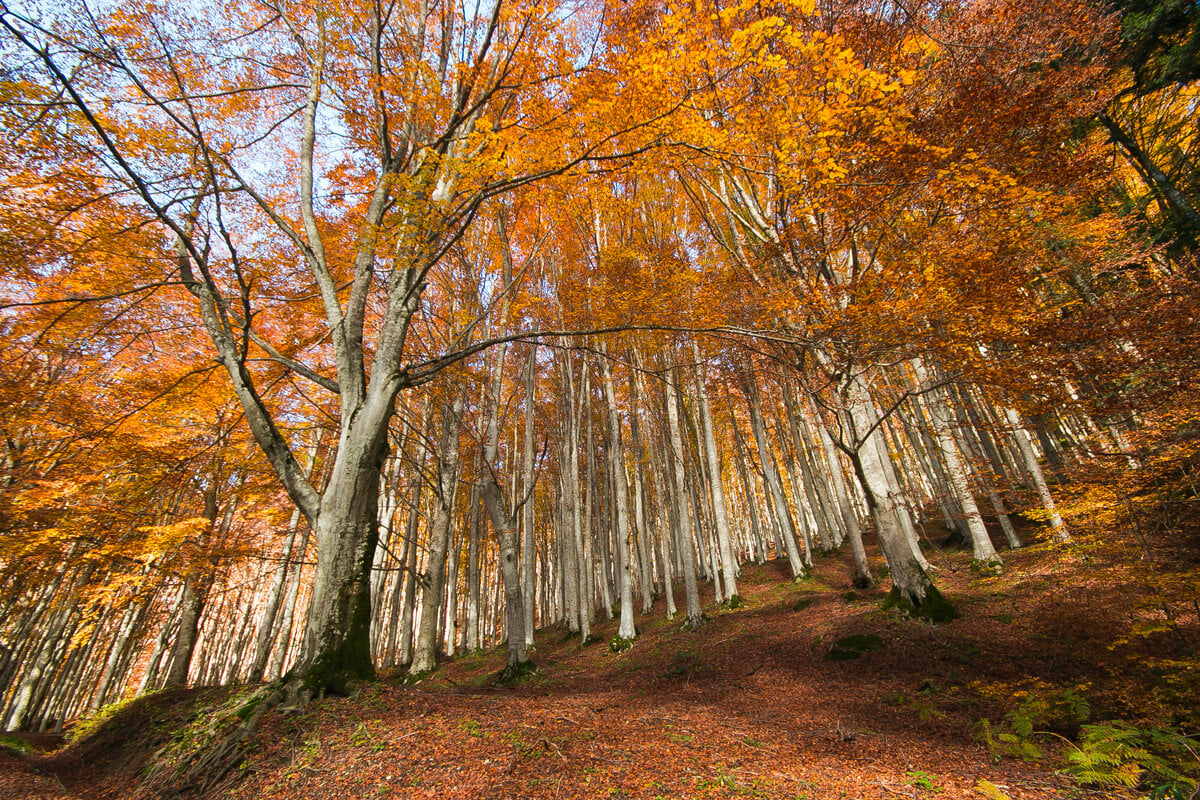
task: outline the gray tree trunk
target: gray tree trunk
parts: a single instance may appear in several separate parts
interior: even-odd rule
[[[535,611],[535,520],[534,477],[535,458],[534,443],[535,378],[537,346],[532,343],[525,370],[525,395],[522,474],[521,488],[524,494],[522,537],[522,595],[524,602],[524,625],[527,647],[532,647],[534,643]]]
[[[717,450],[708,394],[702,373],[699,349],[693,341],[693,353],[696,363],[696,382],[698,407],[702,433],[704,454],[707,461],[716,533],[720,551],[725,593],[731,599],[738,596],[737,579],[738,567],[733,549],[732,536],[722,478],[723,472],[719,455]]]
[[[431,526],[426,573],[421,595],[421,617],[408,674],[422,677],[437,667],[438,617],[444,591],[445,571],[459,470],[459,443],[463,402],[460,396],[442,406],[437,490],[434,505],[435,511]]]
[[[688,511],[689,495],[684,472],[685,457],[681,434],[677,399],[678,383],[678,368],[672,368],[665,387],[670,443],[673,455],[673,470],[674,492],[679,502],[679,544],[681,552],[686,602],[686,616],[683,626],[692,630],[703,624],[705,620],[699,598],[695,563],[696,555],[693,543],[693,532]]]
[[[794,524],[772,450],[767,442],[759,406],[758,394],[753,375],[748,372],[744,377],[743,391],[746,397],[752,431],[757,449],[768,493],[775,512],[775,517],[781,528],[779,532],[789,563],[793,578],[803,578],[806,572],[797,544],[797,536]]]
[[[1020,418],[1016,411],[1010,408],[1005,408],[1004,413],[1007,421],[1012,429],[1012,436],[1016,443],[1027,472],[1030,476],[1039,495],[1042,505],[1048,516],[1055,539],[1060,542],[1070,541],[1071,536],[1057,509],[1027,433],[1021,424]]]
[[[953,428],[953,419],[943,394],[937,388],[925,393],[922,398],[930,412],[935,436],[951,487],[963,512],[972,543],[974,560],[996,570],[1002,569],[1002,562],[991,541],[969,483],[966,467],[960,456]],[[911,361],[919,386],[930,386],[930,377],[922,361],[917,357]]]
[[[858,446],[852,449],[851,458],[875,522],[879,543],[889,567],[893,587],[912,605],[919,608],[924,603],[932,585],[921,563],[914,555],[908,538],[901,523],[890,483],[875,440],[880,438],[874,407],[859,377],[851,378],[846,414]]]
[[[609,439],[609,465],[615,502],[614,522],[620,565],[620,621],[618,635],[625,640],[633,640],[637,634],[633,619],[632,562],[630,555],[631,534],[628,521],[629,513],[624,451],[620,418],[613,383],[610,363],[605,357],[601,362],[603,386],[608,413]]]

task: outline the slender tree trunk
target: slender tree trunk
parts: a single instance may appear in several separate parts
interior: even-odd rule
[[[297,562],[292,572],[292,577],[288,583],[287,596],[283,604],[284,615],[280,623],[276,645],[266,673],[268,679],[278,678],[285,668],[293,636],[293,623],[298,602],[298,595],[303,576],[304,564],[307,554],[310,532],[308,526],[304,525],[299,546],[296,551],[298,553]]]
[[[677,608],[674,595],[673,565],[674,561],[670,520],[670,498],[666,490],[662,477],[666,470],[666,465],[657,445],[656,437],[652,435],[647,438],[650,452],[650,470],[654,485],[657,502],[657,528],[660,546],[658,556],[661,560],[659,572],[662,580],[667,619],[673,619],[677,612]]]
[[[639,423],[641,412],[639,392],[639,383],[636,370],[631,371],[629,383],[630,401],[630,424],[632,460],[632,471],[640,573],[640,586],[642,598],[642,614],[649,613],[653,606],[654,564],[654,550],[649,525],[649,512],[642,470],[647,460]]]
[[[1200,214],[1188,198],[1153,161],[1133,138],[1122,129],[1117,122],[1103,112],[1097,118],[1109,133],[1113,140],[1125,150],[1147,181],[1166,201],[1176,216],[1186,223],[1193,235],[1200,233]]]
[[[463,400],[459,397],[443,405],[441,417],[442,430],[439,451],[438,485],[434,504],[435,512],[431,527],[426,574],[421,597],[421,618],[408,675],[423,676],[437,667],[438,617],[444,591],[445,570],[458,478],[459,443]]]
[[[584,436],[585,469],[587,477],[584,483],[585,492],[582,502],[584,510],[583,529],[586,568],[585,575],[589,599],[588,608],[590,614],[598,594],[607,619],[613,619],[612,599],[607,576],[608,562],[602,546],[599,554],[595,553],[597,540],[596,529],[597,525],[596,498],[603,483],[598,477],[598,471],[595,466],[595,443],[592,408],[591,385],[591,370],[584,360],[583,385],[581,394]]]
[[[710,478],[710,487],[716,532],[721,556],[725,593],[731,601],[738,596],[737,578],[738,566],[734,555],[727,506],[722,479],[723,471],[716,444],[708,395],[701,369],[700,353],[697,346],[693,341],[693,353],[696,363],[696,382],[698,406],[703,442],[703,448]]]
[[[673,455],[673,474],[675,494],[679,504],[679,543],[681,551],[686,601],[686,616],[683,626],[693,630],[703,624],[705,619],[700,602],[696,575],[695,560],[696,556],[692,539],[693,533],[687,507],[689,503],[684,466],[684,453],[676,394],[678,385],[677,367],[670,370],[674,374],[666,383],[665,388],[670,442]]]
[[[180,624],[172,650],[171,662],[164,688],[171,688],[185,685],[207,595],[215,574],[215,565],[207,565],[201,573],[189,575],[185,580],[181,601]],[[215,484],[206,493],[203,517],[208,523],[201,546],[203,550],[212,543],[213,538],[223,539],[231,524],[236,503],[236,496],[227,501],[219,532],[212,530],[217,514],[217,490]],[[217,477],[213,475],[212,480],[216,481]]]
[[[301,516],[298,509],[294,509],[290,520],[280,563],[276,571],[262,616],[259,633],[256,639],[254,660],[251,665],[248,681],[252,683],[262,681],[274,639],[276,617],[283,598],[283,591],[286,580],[287,571]]]
[[[568,357],[568,398],[570,405],[571,423],[568,430],[568,459],[569,477],[567,489],[567,499],[570,505],[572,526],[570,532],[574,550],[576,609],[581,640],[586,643],[590,636],[590,626],[592,619],[591,565],[589,549],[584,539],[585,507],[580,491],[579,437],[586,392],[577,390]]]
[[[737,459],[736,463],[737,469],[743,488],[743,493],[746,503],[746,510],[750,525],[755,549],[757,563],[762,564],[767,560],[767,544],[765,535],[762,529],[754,483],[747,468],[748,456],[736,418],[731,414],[730,421]],[[732,397],[729,404],[732,409]]]
[[[525,607],[519,570],[518,525],[516,515],[508,513],[494,467],[498,457],[499,445],[499,412],[503,365],[506,348],[502,346],[496,351],[486,411],[484,454],[484,470],[480,478],[483,500],[496,535],[499,552],[500,569],[504,595],[504,614],[508,648],[507,668],[510,677],[515,677],[511,671],[519,668],[528,661],[525,624]]]
[[[461,546],[457,532],[458,527],[452,521],[447,551],[447,563],[445,581],[445,594],[442,630],[441,634],[444,642],[443,651],[447,657],[453,657],[457,652],[458,620],[458,582]],[[470,512],[478,517],[478,505]]]
[[[797,536],[794,524],[772,451],[766,439],[763,422],[759,407],[757,388],[752,374],[746,373],[743,388],[749,412],[751,427],[758,453],[768,493],[781,529],[779,533],[789,562],[793,578],[798,579],[804,577],[806,572],[797,544]]]
[[[535,379],[537,344],[531,344],[525,371],[525,395],[522,472],[521,486],[524,493],[522,541],[522,595],[524,602],[524,627],[527,647],[532,647],[534,643],[535,611],[535,556],[534,443]]]
[[[1034,484],[1040,498],[1042,505],[1048,516],[1055,539],[1060,542],[1070,541],[1071,536],[1057,509],[1027,434],[1016,411],[1006,407],[1003,412],[1012,430],[1012,434],[1025,465],[1026,470]]]
[[[945,398],[937,388],[924,393],[922,398],[929,409],[933,424],[934,432],[952,489],[963,512],[972,542],[974,560],[986,566],[989,571],[1000,571],[1003,567],[1002,561],[992,544],[970,486],[966,469],[959,454],[953,428],[952,417]],[[918,383],[923,386],[928,386],[930,377],[922,361],[918,358],[911,361]]]
[[[601,359],[603,386],[608,413],[609,439],[608,455],[615,502],[615,531],[621,567],[620,576],[620,622],[618,635],[625,640],[633,640],[637,634],[633,619],[632,562],[630,555],[630,543],[629,512],[625,471],[625,459],[620,418],[617,406],[610,365],[608,359]]]

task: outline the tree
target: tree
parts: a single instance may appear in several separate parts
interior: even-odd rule
[[[24,77],[62,100],[45,105],[44,120],[83,136],[106,190],[137,200],[175,254],[162,275],[187,289],[259,446],[317,538],[318,564],[303,651],[293,688],[303,693],[345,689],[345,680],[374,674],[369,651],[370,570],[376,539],[379,476],[388,452],[387,428],[399,392],[422,384],[485,343],[411,356],[408,345],[431,272],[492,198],[586,162],[644,146],[656,136],[652,124],[677,101],[642,99],[645,114],[618,124],[613,106],[589,100],[600,62],[571,62],[566,40],[603,31],[568,28],[556,7],[519,1],[495,3],[482,18],[444,3],[350,6],[325,3],[225,4],[200,17],[147,3],[98,14],[83,6],[48,21],[3,5],[0,20],[10,44],[28,54]],[[337,398],[338,442],[325,490],[310,483],[282,424],[287,417],[265,378],[263,360],[278,364]]]

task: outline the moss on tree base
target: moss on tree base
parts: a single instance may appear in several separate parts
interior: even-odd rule
[[[539,673],[535,662],[527,660],[519,663],[510,663],[500,672],[496,679],[495,683],[499,685],[507,685],[521,682]]]
[[[852,581],[852,586],[858,589],[863,590],[872,588],[874,582],[871,576],[868,574],[866,575],[856,575]]]
[[[940,592],[935,586],[929,585],[924,600],[917,607],[903,596],[897,587],[893,586],[883,601],[882,606],[884,610],[895,608],[905,615],[910,617],[923,619],[935,623],[948,622],[958,618],[959,614],[953,606]]]
[[[971,561],[970,568],[971,572],[982,577],[995,577],[1003,574],[1004,570],[1003,562],[998,558],[986,561],[975,559]]]
[[[612,637],[609,641],[609,648],[611,652],[618,654],[625,652],[632,648],[635,640],[630,638],[625,638],[617,634]]]
[[[408,686],[414,685],[430,677],[438,671],[439,667],[436,666],[426,670],[415,672],[407,672],[401,680],[401,685]]]

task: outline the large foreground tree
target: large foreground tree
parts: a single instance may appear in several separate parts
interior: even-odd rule
[[[590,12],[570,15],[565,4],[508,0],[473,9],[433,0],[353,4],[302,2],[235,2],[202,8],[134,2],[103,11],[82,5],[61,9],[53,19],[2,4],[0,18],[8,55],[22,54],[18,80],[39,90],[33,125],[56,128],[83,147],[100,195],[119,195],[161,233],[158,283],[163,292],[185,290],[244,411],[250,431],[318,542],[318,563],[304,643],[291,688],[300,694],[343,689],[348,679],[370,677],[370,571],[376,546],[379,479],[389,450],[388,427],[399,393],[429,381],[443,368],[488,345],[470,341],[473,322],[455,321],[461,336],[441,341],[418,334],[438,322],[422,301],[428,278],[485,205],[522,186],[650,144],[674,100],[647,93],[645,82],[608,88],[606,102],[591,101],[602,58],[604,27]],[[321,490],[307,477],[287,427],[294,411],[274,388],[298,379],[337,399],[324,404],[336,419],[337,453]],[[616,115],[637,94],[639,113]],[[497,267],[492,296],[506,292]]]

